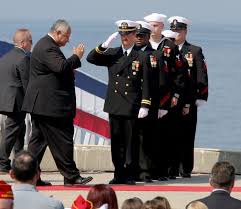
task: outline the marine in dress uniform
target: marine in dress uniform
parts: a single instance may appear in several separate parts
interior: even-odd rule
[[[161,103],[164,103],[168,110],[168,114],[167,114],[159,120],[159,125],[162,129],[161,138],[161,142],[160,146],[167,147],[163,151],[163,156],[166,156],[168,160],[163,160],[163,158],[159,158],[159,172],[161,175],[161,179],[165,180],[165,177],[169,177],[171,179],[175,179],[176,175],[173,168],[177,167],[176,164],[177,159],[176,155],[178,148],[175,143],[177,136],[179,127],[179,123],[177,119],[177,114],[179,110],[184,99],[184,93],[185,87],[187,83],[187,65],[185,60],[179,51],[178,46],[174,43],[176,38],[178,34],[170,30],[166,30],[162,32],[162,38],[157,50],[158,51],[162,52],[162,56],[164,61],[164,68],[168,73],[168,86],[169,90]]]
[[[207,69],[204,56],[201,47],[191,44],[186,41],[187,29],[188,24],[189,26],[189,21],[186,17],[174,16],[167,19],[170,24],[170,29],[173,31],[178,32],[178,35],[176,39],[176,43],[178,46],[181,53],[188,63],[188,67],[187,71],[188,75],[187,85],[186,85],[184,94],[185,100],[183,104],[182,111],[180,111],[180,136],[176,143],[178,143],[179,151],[179,155],[180,173],[182,177],[191,177],[191,173],[193,169],[194,147],[195,135],[196,131],[197,119],[197,107],[205,104],[208,98],[208,78]]]
[[[150,41],[152,48],[156,50],[160,43],[162,38],[162,34],[161,33],[164,27],[164,23],[165,19],[167,16],[163,14],[156,13],[152,13],[144,17],[144,20],[150,24],[152,25],[153,29],[150,37]]]
[[[139,24],[136,34],[136,42],[135,44],[138,49],[146,53],[149,61],[148,67],[150,68],[151,76],[150,95],[152,99],[152,103],[147,117],[139,119],[138,123],[139,127],[140,145],[140,157],[139,162],[140,168],[140,172],[137,176],[137,179],[146,182],[152,182],[151,178],[152,160],[153,155],[152,154],[152,144],[157,136],[157,120],[158,100],[158,96],[156,99],[155,97],[158,90],[158,74],[159,76],[158,68],[157,57],[153,55],[154,50],[149,42],[151,33],[154,28],[148,23],[143,21],[135,21]]]
[[[109,119],[111,139],[111,146],[112,160],[115,168],[114,173],[114,177],[110,182],[110,184],[135,184],[134,177],[139,167],[139,143],[137,123],[137,117],[142,118],[148,115],[148,111],[151,104],[149,82],[149,70],[147,66],[147,58],[145,53],[136,50],[135,44],[136,29],[138,23],[128,20],[121,20],[116,22],[121,39],[122,45],[119,47],[113,48],[109,48],[110,43],[118,36],[118,32],[113,34],[102,44],[98,46],[89,53],[87,57],[87,61],[95,65],[108,67],[109,82],[104,107],[104,111],[109,113]]]

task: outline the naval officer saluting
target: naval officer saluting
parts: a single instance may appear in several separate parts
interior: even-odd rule
[[[117,32],[113,34],[102,44],[98,46],[89,53],[87,57],[87,61],[98,66],[108,66],[108,72],[109,80],[106,98],[105,100],[104,111],[109,113],[109,119],[111,139],[111,146],[112,160],[115,168],[114,177],[109,183],[112,184],[135,184],[134,177],[139,167],[138,158],[139,160],[139,144],[137,123],[137,119],[147,117],[151,101],[149,94],[149,73],[147,65],[147,56],[141,51],[137,51],[135,47],[136,30],[139,24],[133,21],[127,20],[120,20],[116,22],[121,39],[121,47],[109,48],[110,43],[118,36]]]

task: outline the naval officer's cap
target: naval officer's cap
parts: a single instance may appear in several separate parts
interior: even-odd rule
[[[173,38],[176,39],[178,34],[177,32],[174,32],[170,30],[164,30],[164,32],[163,30],[161,34],[165,37],[169,38]]]
[[[144,21],[137,21],[135,22],[139,24],[139,27],[138,25],[136,33],[137,35],[140,34],[150,34],[153,30],[154,29],[152,25]]]
[[[165,19],[167,16],[163,14],[156,13],[152,13],[152,14],[145,16],[144,19],[146,22],[162,22],[162,24],[165,20]]]
[[[190,22],[187,18],[179,16],[173,16],[168,19],[168,23],[170,23],[170,29],[173,30],[182,30],[187,28],[187,27],[190,23]]]
[[[119,20],[114,23],[118,26],[118,31],[120,35],[127,35],[134,31],[136,31],[136,30],[139,25],[139,24],[134,21],[128,20]]]

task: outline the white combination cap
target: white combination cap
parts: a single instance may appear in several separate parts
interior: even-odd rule
[[[135,31],[139,25],[139,24],[134,21],[128,20],[119,20],[114,23],[118,26],[118,31],[121,32],[128,32]]]
[[[149,30],[151,32],[155,29],[153,27],[150,23],[143,21],[136,21],[136,24],[137,22],[140,26],[139,25],[138,30],[140,30],[142,28]]]
[[[166,17],[168,17],[166,15],[157,13],[153,13],[144,17],[144,20],[148,22],[164,22]]]
[[[174,32],[170,30],[164,30],[164,32],[163,30],[161,34],[164,36],[168,38],[172,38],[176,39],[176,38],[178,34],[177,32]]]
[[[167,21],[168,21],[169,24],[170,22],[170,28],[173,29],[183,29],[187,28],[187,25],[190,25],[190,21],[187,18],[179,16],[174,16],[170,17]]]

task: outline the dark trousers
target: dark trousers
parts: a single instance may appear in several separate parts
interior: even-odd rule
[[[193,109],[191,106],[190,111],[190,113],[188,115],[181,117],[181,129],[180,133],[183,140],[181,141],[180,146],[180,171],[184,173],[191,173],[193,169],[194,163],[194,146],[196,129],[197,121],[197,107],[193,105]]]
[[[167,115],[168,117],[168,124],[167,128],[168,136],[167,144],[168,156],[168,175],[171,176],[179,176],[180,158],[180,153],[181,155],[183,144],[182,146],[183,139],[181,135],[182,130],[182,126],[181,122],[182,116],[183,118],[180,107],[175,107],[170,109]]]
[[[20,112],[12,112],[14,113],[9,113],[7,114],[7,118],[5,122],[5,128],[3,138],[0,147],[0,169],[6,170],[10,170],[11,167],[9,157],[14,146],[14,149],[15,153],[16,153],[22,150],[24,145],[24,138],[26,129],[25,122],[25,115],[27,114]]]
[[[31,115],[33,124],[32,131],[32,136],[29,142],[28,150],[36,156],[40,164],[45,150],[47,145],[48,145],[51,152],[55,161],[57,167],[61,174],[67,179],[71,180],[75,179],[80,175],[73,158],[73,132],[74,134],[73,118],[56,118],[52,117],[35,115]]]
[[[112,161],[115,167],[114,176],[116,178],[122,179],[129,178],[134,178],[136,174],[139,169],[139,143],[137,123],[137,118],[133,117],[122,116],[110,114],[109,119],[111,138],[111,147]]]
[[[173,127],[169,126],[169,136],[171,144],[169,145],[170,149],[170,167],[169,171],[170,175],[178,176],[180,172],[181,173],[191,173],[193,169],[194,163],[194,145],[196,129],[197,119],[197,109],[194,105],[190,107],[190,111],[188,115],[182,115],[181,108],[177,109],[170,113],[170,118],[172,126]]]
[[[168,146],[169,142],[168,133],[167,126],[168,128],[169,116],[168,114],[159,119],[158,119],[157,123],[156,132],[157,133],[153,143],[152,141],[153,150],[152,152],[153,154],[153,163],[154,161],[153,170],[153,178],[164,177],[168,176],[169,153],[169,151],[170,151]]]
[[[153,152],[153,146],[155,143],[157,139],[158,135],[158,126],[157,109],[153,110],[154,109],[150,109],[147,117],[140,119],[138,119],[138,123],[140,142],[140,153],[139,157],[140,173],[140,179],[145,178],[145,176],[151,176],[156,166],[154,163],[155,163]]]

